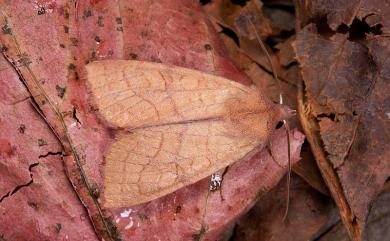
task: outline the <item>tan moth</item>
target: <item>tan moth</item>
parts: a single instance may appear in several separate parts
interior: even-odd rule
[[[134,205],[153,200],[206,177],[242,158],[252,155],[265,146],[277,123],[290,115],[290,110],[286,107],[273,103],[258,90],[224,78],[189,69],[148,62],[124,60],[107,60],[89,63],[86,67],[88,74],[88,84],[99,113],[109,126],[117,130],[115,141],[105,150],[104,183],[104,207],[121,207]]]

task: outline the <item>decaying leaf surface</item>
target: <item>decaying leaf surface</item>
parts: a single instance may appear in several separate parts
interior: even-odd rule
[[[249,8],[251,12],[256,11],[255,15],[258,21],[254,21],[256,29],[261,36],[264,42],[278,31],[274,29],[270,32],[264,27],[257,26],[263,22],[261,11],[266,11],[270,15],[279,15],[285,19],[264,19],[265,22],[271,21],[271,26],[275,25],[285,30],[290,29],[290,23],[282,27],[280,23],[287,23],[291,13],[285,10],[282,15],[279,9],[274,7],[282,2],[267,2],[261,10],[259,6],[248,0],[246,7],[235,5],[228,1],[212,1],[204,6],[212,22],[217,25],[218,32],[220,37],[226,46],[229,54],[239,68],[249,76],[257,86],[261,89],[275,102],[279,102],[281,92],[283,96],[284,104],[288,105],[292,110],[297,110],[297,87],[302,80],[298,63],[295,57],[295,52],[292,45],[295,41],[295,35],[289,37],[284,40],[279,38],[279,43],[274,45],[274,49],[269,49],[269,53],[271,57],[278,76],[281,81],[276,81],[270,70],[269,62],[265,58],[265,53],[261,49],[259,43],[251,31],[252,36],[251,41],[252,47],[247,49],[240,45],[240,39],[247,37],[244,31],[239,31],[234,27],[232,23],[241,19],[251,17],[245,15],[248,10],[244,11]],[[315,188],[324,194],[328,193],[327,188],[323,181],[314,158],[311,153],[310,147],[304,148],[303,159],[293,167],[294,171],[301,176]],[[289,127],[296,127],[300,128],[299,118],[294,116],[289,119]],[[224,29],[218,28],[218,23],[229,28],[234,34],[229,33]],[[292,4],[287,1],[281,9],[284,10]],[[261,61],[256,57],[263,56]],[[238,41],[233,37],[237,35]]]
[[[297,31],[311,22],[315,22],[319,29],[318,37],[327,40],[337,32],[341,35],[348,32],[349,36],[345,37],[349,42],[353,42],[354,48],[359,48],[355,52],[363,51],[367,55],[361,54],[367,63],[370,63],[366,65],[351,55],[348,60],[342,59],[341,62],[349,61],[348,64],[339,63],[335,56],[333,61],[338,70],[346,76],[349,74],[348,79],[358,76],[355,80],[357,85],[360,80],[360,74],[364,73],[365,69],[372,62],[371,47],[372,43],[367,43],[366,40],[373,41],[372,36],[366,38],[366,34],[380,34],[383,36],[388,36],[388,19],[385,17],[388,13],[388,4],[382,1],[296,1],[297,12]],[[354,147],[348,145],[348,138],[351,139],[351,133],[355,129],[360,129],[360,126],[355,126],[351,125],[351,120],[347,121],[339,115],[337,118],[342,118],[343,125],[341,128],[341,122],[338,131],[331,127],[333,122],[332,120],[333,115],[328,112],[319,113],[322,127],[327,129],[321,133],[328,143],[327,151],[329,151],[334,162],[342,168],[349,169],[350,174],[343,173],[343,184],[348,190],[349,200],[345,199],[341,209],[343,213],[350,208],[348,202],[352,203],[354,209],[360,209],[361,214],[366,213],[365,215],[361,215],[360,219],[364,219],[368,212],[370,200],[372,201],[376,195],[373,193],[378,193],[388,173],[380,164],[379,170],[377,166],[373,161],[368,164],[369,168],[373,174],[367,182],[371,182],[371,179],[378,180],[376,173],[381,173],[379,179],[382,184],[375,187],[375,184],[372,190],[367,183],[365,186],[368,196],[363,198],[364,193],[360,191],[360,198],[351,193],[358,193],[359,187],[359,183],[366,182],[357,175],[352,178],[354,165],[343,167],[344,164],[343,159],[349,151],[346,149]],[[328,91],[342,93],[344,88],[349,90],[337,97],[340,102],[345,101],[347,106],[359,102],[350,98],[351,92],[363,93],[367,86],[362,86],[358,91],[355,89],[350,89],[349,84],[337,79],[330,84],[326,83],[328,81],[321,81],[321,84],[317,83],[318,79],[325,80],[327,74],[320,71],[326,72],[329,65],[322,65],[325,59],[317,57],[329,54],[329,50],[328,46],[324,47],[322,43],[302,40],[302,37],[299,42],[311,50],[301,54],[300,58],[305,58],[304,68],[311,65],[317,65],[317,69],[313,70],[311,76],[304,76],[305,83],[311,88],[315,85],[317,89],[326,88],[322,86],[328,85]],[[238,48],[232,40],[223,35],[225,29],[221,29],[222,37],[228,45],[230,49],[238,49],[233,51],[234,58],[240,67],[253,78],[254,74],[264,76],[264,78],[255,78],[257,85],[262,85],[265,90],[275,88],[274,86],[270,86],[265,80],[272,80],[272,78],[255,64],[248,64],[245,58],[243,52],[254,60],[264,69],[269,70],[268,63],[260,59],[261,54],[257,53],[252,49],[245,49],[245,44],[242,48]],[[276,68],[283,81],[287,81],[291,83],[299,84],[301,78],[298,73],[292,57],[291,45],[294,41],[295,36],[291,36],[290,40],[274,46],[281,51],[276,54],[278,58],[272,60],[276,63]],[[246,15],[240,10],[246,8],[237,6],[230,12],[235,12],[234,18],[232,13],[225,13],[219,10],[219,6],[211,4],[205,7],[207,11],[212,15],[211,19],[225,27],[229,27],[238,36],[238,40],[242,39],[241,33],[231,24],[226,24]],[[312,175],[307,175],[307,171],[303,170],[306,179],[324,193],[327,191],[322,185],[321,180]],[[382,137],[365,139],[372,146],[381,145],[382,141],[377,141],[383,139]],[[382,165],[388,162],[387,153],[383,155],[376,153],[373,159],[382,160]],[[385,130],[383,135],[388,138],[387,124],[379,123],[379,129]],[[385,37],[381,38],[383,39],[375,41],[383,44],[374,44],[382,47],[382,50],[387,48]],[[264,37],[269,36],[269,31],[266,27],[264,32],[258,28],[257,29],[260,35]],[[381,104],[376,103],[360,108],[373,109],[377,109]],[[340,199],[339,194],[343,193],[343,187],[339,186],[338,192],[333,196],[337,199]],[[336,103],[333,99],[331,104],[335,104],[340,110],[345,103]],[[371,74],[368,78],[375,79],[375,71],[376,67],[373,67]],[[317,97],[318,92],[315,92],[310,95],[311,101]],[[386,111],[378,115],[384,120],[386,120]],[[349,223],[354,222],[353,215],[349,215]],[[314,125],[306,129],[317,130],[317,126]],[[317,146],[321,149],[323,141],[319,141]],[[383,100],[382,108],[387,105],[387,100]],[[379,65],[383,65],[385,57],[382,57]],[[382,56],[388,56],[387,51],[382,51]],[[216,1],[221,6],[225,1]],[[364,169],[364,165],[359,164],[359,168]],[[260,20],[264,15],[258,13]],[[287,88],[292,92],[294,97],[293,88]],[[332,166],[328,166],[330,171],[333,172]],[[276,95],[273,91],[269,96]],[[228,18],[221,16],[219,15],[228,15]],[[294,101],[287,101],[286,103],[294,103]],[[370,128],[368,122],[365,128]],[[340,133],[342,128],[346,133]],[[335,175],[334,181],[339,178]],[[279,64],[284,68],[277,67]],[[350,75],[351,69],[354,74]],[[387,143],[388,139],[382,142]],[[282,69],[287,67],[287,71]],[[360,161],[364,159],[359,157]],[[364,85],[365,81],[361,81]],[[323,102],[327,102],[326,98]],[[344,113],[343,109],[340,113]],[[357,150],[352,150],[352,153]]]
[[[356,18],[366,22],[369,27],[373,27],[375,28],[380,27],[384,35],[388,35],[390,30],[390,21],[388,17],[389,11],[389,6],[387,2],[379,0],[367,0],[359,1],[355,0],[351,1],[346,0],[338,1],[333,1],[329,0],[323,1],[314,1],[300,0],[296,1],[297,13],[297,24],[301,27],[307,25],[314,19],[325,18],[327,21],[330,28],[335,31],[342,25],[350,26]]]
[[[78,235],[82,232],[87,240],[93,240],[92,226],[79,216],[83,214],[81,204],[85,206],[89,217],[98,236],[107,240],[116,240],[119,236],[132,238],[137,224],[129,219],[122,222],[116,220],[124,210],[108,209],[103,211],[99,202],[99,189],[103,188],[102,174],[101,169],[105,150],[114,139],[110,128],[99,119],[95,107],[89,103],[86,82],[85,64],[94,60],[109,59],[137,59],[158,62],[192,68],[216,75],[224,76],[242,83],[250,83],[249,79],[228,59],[225,50],[218,40],[211,25],[205,18],[197,2],[191,1],[117,1],[19,1],[1,2],[1,24],[3,32],[1,36],[2,50],[12,74],[18,85],[11,85],[10,91],[3,91],[18,97],[24,82],[28,90],[24,97],[32,96],[44,118],[39,120],[43,127],[45,121],[53,131],[50,138],[57,136],[63,146],[65,170],[81,202],[76,202],[75,196],[66,201],[77,215],[72,214],[69,223],[66,218],[54,227],[54,231],[60,229],[61,237],[77,240],[83,240]],[[180,228],[192,238],[204,235],[212,235],[216,238],[228,222],[232,220],[255,201],[255,193],[264,186],[242,185],[236,188],[241,195],[229,195],[232,200],[222,212],[207,211],[208,219],[203,219],[198,216],[191,222],[186,222],[187,218],[204,209],[208,191],[208,179],[190,187],[182,195],[183,207],[190,206],[195,208],[180,208],[175,205],[175,213],[180,213],[183,209]],[[141,240],[150,236],[150,229],[163,236],[169,236],[173,231],[165,227],[179,228],[173,224],[174,219],[163,219],[176,216],[163,210],[176,201],[171,196],[144,206],[142,210],[149,210],[145,217],[140,211],[136,213],[143,221],[142,229],[138,229],[137,236]],[[275,185],[286,169],[277,165],[276,169],[267,169],[252,176],[257,180],[267,179],[266,190]],[[28,231],[18,230],[4,230],[4,236],[34,234],[39,238],[46,237],[41,225],[28,225]],[[64,197],[66,185],[61,182],[53,195],[41,195],[48,202],[54,198]],[[12,200],[23,193],[24,188],[3,201],[11,205],[6,214],[11,215],[17,207]],[[246,169],[237,163],[237,172],[232,180],[237,183],[236,177],[250,174],[254,168]],[[20,176],[22,182],[31,180],[30,172],[24,171]],[[40,217],[39,212],[31,211],[31,224]],[[296,137],[295,149],[301,144],[302,136],[295,132]],[[1,216],[7,226],[13,226],[13,219]],[[194,196],[197,190],[204,192],[200,203]],[[51,213],[62,212],[57,204],[50,209]],[[34,180],[39,166],[32,167]],[[266,165],[274,165],[272,158],[267,158]],[[259,161],[264,160],[258,156],[250,161]],[[60,166],[56,166],[55,170],[64,173]],[[218,222],[212,222],[212,217],[219,217]],[[27,169],[34,162],[29,158]],[[66,228],[79,231],[63,232]],[[41,129],[37,127],[35,132],[42,133]],[[34,116],[31,121],[38,120],[38,116]],[[57,180],[61,174],[53,174]],[[169,225],[161,220],[170,220]],[[6,141],[12,140],[6,136]],[[52,232],[50,228],[44,231]],[[54,220],[50,215],[50,222]]]
[[[317,134],[324,146],[324,150],[318,150],[316,158],[322,162],[323,174],[336,202],[339,206],[343,220],[347,226],[351,236],[356,240],[360,238],[369,210],[372,201],[382,188],[390,173],[389,132],[389,119],[386,114],[389,103],[388,94],[389,90],[388,75],[389,64],[387,60],[389,54],[388,38],[379,36],[367,36],[367,46],[348,39],[348,34],[334,34],[330,39],[319,35],[314,25],[308,25],[298,34],[296,46],[297,55],[302,68],[302,74],[305,81],[305,92],[302,101],[304,107],[301,113],[302,122],[307,123],[304,128],[311,137],[308,138],[313,148],[321,149],[321,145],[314,145]],[[321,154],[324,158],[318,158]]]
[[[260,36],[267,36],[272,33],[272,29],[269,20],[265,18],[262,9],[262,3],[259,1],[249,1],[243,6],[235,4],[228,0],[220,0],[218,1],[214,1],[204,6],[205,11],[207,12],[214,26],[222,32],[224,28],[234,32],[237,38],[236,41],[240,48],[240,52],[244,53],[257,62],[262,64],[268,68],[271,69],[266,57],[266,55],[263,50],[259,47],[254,30],[258,31]]]
[[[96,237],[86,212],[74,192],[64,171],[60,155],[62,149],[58,141],[33,107],[27,91],[20,81],[14,70],[3,58],[0,62],[0,111],[0,225],[0,240],[65,240],[69,238],[77,240],[95,240]]]
[[[262,9],[262,3],[259,1],[249,1],[243,6],[238,4],[234,4],[232,1],[222,0],[218,0],[216,1],[212,1],[204,7],[209,16],[212,17],[212,21],[223,26],[231,29],[236,32],[239,37],[246,37],[249,35],[254,35],[253,31],[250,28],[249,24],[249,20],[253,22],[261,31],[262,35],[269,35],[272,31],[269,20],[265,18]],[[257,51],[261,51],[260,49]]]
[[[390,208],[388,204],[390,201],[390,187],[389,183],[386,183],[385,187],[379,195],[377,199],[373,202],[371,210],[367,220],[366,230],[365,231],[362,238],[363,241],[377,241],[386,240],[390,235],[390,229],[388,228],[390,224]],[[350,241],[348,234],[346,230],[343,226],[341,222],[337,223],[339,224],[333,226],[329,231],[320,236],[317,240],[322,241]]]
[[[284,223],[283,219],[285,203],[284,199],[285,195],[285,177],[277,186],[277,187],[265,195],[263,199],[259,202],[242,218],[238,222],[237,228],[235,230],[234,240],[241,240],[246,241],[257,240],[261,241],[276,240],[284,241],[289,240],[294,236],[294,240],[310,240],[318,230],[328,222],[331,214],[330,210],[334,208],[331,199],[317,192],[313,192],[313,189],[302,179],[296,175],[293,175],[291,185],[291,201],[288,218]]]
[[[290,19],[294,17],[291,13],[284,11],[284,14],[280,15],[278,19],[271,18],[267,18],[264,13],[264,8],[262,2],[253,0],[247,1],[244,5],[236,4],[228,0],[220,0],[216,1],[212,1],[204,6],[205,11],[208,13],[210,19],[218,31],[223,35],[227,34],[232,37],[235,43],[228,44],[229,52],[231,48],[238,48],[238,52],[246,58],[249,58],[256,63],[269,72],[273,71],[266,54],[259,44],[256,34],[264,40],[268,38],[271,39],[275,35],[281,34],[281,21],[286,20],[287,15]],[[275,70],[282,79],[287,82],[294,79],[288,76],[289,72],[282,68],[278,63],[277,56],[272,52],[271,48],[267,48],[273,62]],[[240,62],[242,58],[237,59],[233,58],[238,65],[241,66]],[[268,14],[272,15],[276,13],[276,11],[268,10]],[[294,25],[294,19],[290,24]],[[289,27],[284,26],[283,28],[289,29]],[[287,30],[288,36],[290,35]]]

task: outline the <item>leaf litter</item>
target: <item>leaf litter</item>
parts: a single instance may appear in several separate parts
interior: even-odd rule
[[[227,239],[233,240],[243,234],[266,228],[271,236],[264,235],[262,240],[269,240],[300,229],[297,239],[305,240],[311,237],[327,237],[328,232],[340,230],[342,220],[352,240],[359,240],[362,233],[365,240],[372,238],[372,231],[363,232],[372,205],[383,188],[389,174],[388,159],[388,105],[387,90],[388,22],[383,1],[338,1],[338,9],[330,6],[331,1],[296,1],[295,5],[290,1],[203,1],[202,9],[198,2],[165,0],[146,5],[143,1],[113,3],[109,1],[71,2],[62,1],[6,2],[1,4],[3,33],[1,39],[3,56],[16,63],[13,67],[4,61],[3,79],[13,79],[4,83],[0,97],[4,107],[1,129],[9,130],[2,140],[12,148],[5,149],[5,155],[11,150],[19,158],[2,157],[0,164],[11,163],[6,172],[1,172],[1,180],[10,180],[3,192],[30,180],[29,165],[39,162],[32,170],[34,182],[0,203],[2,223],[12,226],[8,217],[14,216],[24,226],[16,231],[0,226],[0,236],[6,240],[32,238],[94,240],[100,237],[110,240],[142,240],[146,238],[181,240],[185,238],[194,240]],[[293,117],[289,125],[304,131],[309,139],[303,146],[302,161],[293,168],[292,200],[288,220],[281,224],[282,201],[285,191],[284,181],[276,185],[285,173],[286,156],[276,157],[287,153],[282,144],[286,141],[283,131],[276,129],[271,152],[265,149],[251,158],[243,160],[218,173],[223,177],[222,186],[210,194],[208,178],[149,203],[125,208],[102,209],[104,152],[115,137],[116,132],[99,118],[99,110],[89,98],[90,94],[85,87],[86,76],[84,66],[91,61],[109,59],[135,59],[185,67],[232,79],[247,85],[252,81],[277,103],[280,90],[272,76],[272,70],[252,31],[243,18],[250,18],[270,53],[280,79],[285,101],[292,109],[301,110],[300,119]],[[299,159],[299,151],[303,136],[295,130],[290,135],[294,162]],[[255,204],[256,210],[268,207],[262,221],[255,214],[236,221]],[[23,105],[29,121],[20,122],[16,110],[17,105]],[[20,157],[25,171],[19,173],[14,165]],[[65,153],[63,158],[59,155],[49,155],[40,159],[46,153]],[[383,202],[376,201],[373,209],[379,210]],[[32,97],[39,112],[28,104]],[[77,128],[74,128],[74,110],[77,110]],[[37,138],[21,141],[20,135]],[[38,145],[39,139],[44,140],[46,145]],[[72,215],[62,215],[65,209]],[[302,223],[310,224],[310,228],[305,228]],[[297,192],[304,192],[301,200]],[[326,154],[322,160],[318,153]],[[367,230],[372,230],[369,220]],[[62,200],[60,205],[51,205]],[[321,71],[329,71],[321,76]],[[341,214],[337,216],[337,206]]]

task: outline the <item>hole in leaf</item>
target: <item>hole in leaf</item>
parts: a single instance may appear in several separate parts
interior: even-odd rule
[[[232,3],[236,5],[245,6],[247,1],[249,0],[231,0],[231,4]]]
[[[318,33],[322,36],[328,39],[333,35],[334,35],[335,31],[332,30],[329,26],[327,22],[327,17],[325,16],[318,18],[315,22]]]
[[[379,35],[382,34],[382,25],[380,24],[375,25],[371,27],[365,22],[365,19],[361,20],[355,18],[349,28],[347,25],[343,24],[338,27],[337,32],[342,33],[349,33],[349,38],[347,38],[351,41],[357,41],[364,40],[366,36],[366,34],[371,33],[375,35]]]
[[[199,1],[201,5],[205,5],[211,2],[211,0],[201,0]]]
[[[229,28],[227,28],[221,25],[219,25],[222,29],[221,33],[222,33],[231,38],[237,45],[238,46],[240,46],[239,39],[239,38],[235,32]]]
[[[73,107],[72,116],[77,122],[77,123],[81,124],[81,123],[78,117],[77,116],[77,111],[76,107]]]
[[[295,15],[295,8],[293,3],[292,2],[284,1],[278,1],[266,0],[262,0],[264,8],[273,9],[277,9],[285,11],[291,13],[291,14]]]
[[[336,119],[336,115],[333,113],[328,113],[330,114],[326,113],[321,113],[323,114],[320,114],[316,117],[321,118],[328,118],[332,120],[333,121],[337,121]]]
[[[278,36],[269,36],[265,41],[265,42],[272,50],[277,51],[277,50],[274,46],[285,41],[295,33],[295,30],[290,31],[284,30],[282,30]]]

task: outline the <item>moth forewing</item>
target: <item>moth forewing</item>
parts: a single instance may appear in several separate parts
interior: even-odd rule
[[[88,84],[101,116],[112,127],[117,128],[116,139],[106,150],[104,172],[104,198],[106,207],[119,207],[135,205],[158,198],[208,176],[257,150],[265,144],[277,123],[289,113],[285,108],[274,104],[254,89],[224,78],[185,68],[138,61],[109,60],[90,63],[86,67],[88,74]]]

